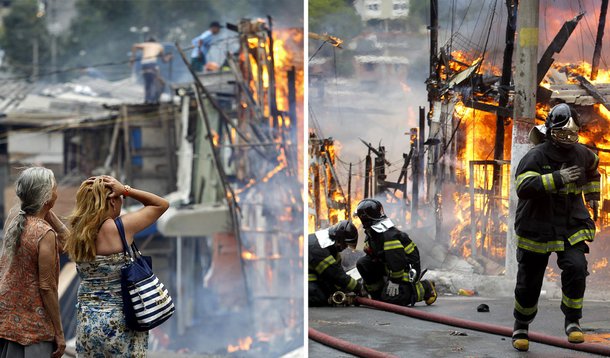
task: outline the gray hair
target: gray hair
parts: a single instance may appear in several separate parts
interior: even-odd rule
[[[18,212],[6,227],[3,246],[2,255],[7,255],[11,261],[20,243],[20,238],[25,227],[26,215],[36,215],[52,197],[53,188],[56,182],[53,172],[49,169],[42,167],[31,167],[22,171],[15,183],[17,196],[21,201]],[[16,207],[11,211],[15,212]]]

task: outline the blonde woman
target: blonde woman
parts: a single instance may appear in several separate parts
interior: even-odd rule
[[[145,357],[147,349],[148,332],[137,332],[126,327],[122,306],[120,271],[125,262],[122,243],[114,219],[120,216],[123,198],[128,196],[142,203],[144,207],[137,211],[121,216],[128,244],[132,244],[134,235],[152,224],[170,207],[166,200],[154,194],[124,185],[111,176],[92,177],[82,183],[77,193],[75,210],[70,218],[71,232],[66,243],[66,251],[76,263],[81,282],[78,292],[77,305],[77,316],[76,349],[79,357]]]
[[[58,294],[59,256],[67,230],[51,210],[57,198],[57,185],[52,171],[42,167],[31,167],[22,171],[16,182],[16,193],[20,202],[18,211],[6,226],[0,263],[0,358],[18,358],[61,357],[66,347],[60,317]]]

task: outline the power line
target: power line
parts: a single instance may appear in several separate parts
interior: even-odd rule
[[[309,59],[310,62],[313,58],[314,58],[327,42],[328,41],[323,41],[323,42],[313,54]]]
[[[60,74],[72,72],[80,71],[86,68],[97,68],[110,67],[128,64],[132,61],[128,59],[129,60],[116,61],[100,63],[86,66],[80,66],[70,67],[62,69],[38,73],[35,77],[45,77]],[[32,78],[32,75],[22,75],[18,76],[0,78],[0,83],[14,81],[24,80],[28,80]],[[238,36],[226,37],[228,38],[221,39],[211,45],[217,45],[224,42],[238,38]],[[33,65],[28,65],[16,64],[10,66],[19,67],[33,68]],[[156,59],[160,56],[154,55],[156,56],[141,57],[140,60],[152,59]],[[184,50],[192,50],[195,46],[190,46],[183,49]]]
[[[468,15],[470,8],[472,4],[473,0],[470,0],[470,1],[461,22],[456,31],[456,32],[460,33],[459,32],[465,20]]]

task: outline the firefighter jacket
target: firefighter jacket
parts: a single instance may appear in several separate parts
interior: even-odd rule
[[[568,149],[558,148],[550,142],[546,141],[532,148],[521,160],[515,173],[516,177],[515,186],[519,200],[516,213],[515,228],[519,247],[533,252],[544,253],[564,250],[564,241],[572,245],[582,241],[593,241],[595,232],[595,224],[591,218],[583,200],[583,194],[586,201],[600,199],[600,175],[598,171],[598,156],[578,142]],[[559,173],[562,166],[568,167],[576,165],[582,168],[581,178],[577,182],[564,184]]]
[[[350,292],[354,291],[357,285],[357,281],[353,278],[346,274],[341,265],[339,252],[334,243],[328,236],[328,230],[323,230],[308,236],[308,282],[322,281],[336,288]]]
[[[379,260],[385,264],[389,280],[395,283],[399,283],[410,282],[409,275],[410,267],[417,271],[416,280],[421,272],[420,267],[420,258],[418,249],[416,245],[405,232],[398,230],[389,218],[383,221],[366,230],[365,250],[364,251],[375,260]]]

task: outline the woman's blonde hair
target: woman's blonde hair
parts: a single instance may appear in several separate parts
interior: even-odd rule
[[[103,223],[108,217],[107,213],[110,206],[110,201],[108,197],[111,192],[111,190],[105,186],[101,177],[97,177],[92,183],[87,181],[82,183],[77,193],[76,200],[76,206],[69,218],[71,229],[65,245],[65,250],[73,261],[78,262],[91,261],[95,259],[96,253],[96,247],[95,242],[100,228]]]

